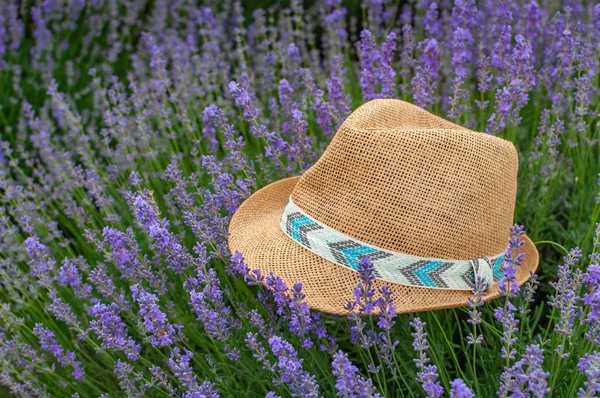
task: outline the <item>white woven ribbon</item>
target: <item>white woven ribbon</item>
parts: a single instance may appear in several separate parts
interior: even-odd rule
[[[376,278],[398,284],[436,289],[453,290],[473,290],[475,275],[480,275],[490,288],[502,275],[503,253],[497,255],[467,260],[451,260],[416,256],[394,252],[355,239],[333,229],[313,219],[295,204],[290,197],[281,217],[280,226],[283,232],[295,242],[316,255],[345,268],[357,271],[361,259],[366,256],[372,261],[375,270]]]

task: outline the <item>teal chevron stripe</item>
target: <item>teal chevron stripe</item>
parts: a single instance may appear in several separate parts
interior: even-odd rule
[[[371,260],[376,273],[375,277],[391,283],[398,283],[403,285],[454,290],[472,290],[476,273],[480,274],[487,279],[494,279],[488,286],[503,278],[503,252],[499,254],[466,260],[447,260],[435,258],[430,258],[398,253],[363,242],[336,231],[314,219],[294,204],[290,197],[280,221],[280,228],[290,239],[316,255],[332,263],[357,271],[362,258],[367,257]]]
[[[299,232],[299,228],[303,225],[312,224],[313,222],[312,220],[305,216],[292,220],[291,223],[291,230],[293,239],[297,241],[297,242],[301,242],[301,238]]]
[[[374,252],[377,252],[377,250],[371,247],[367,246],[359,246],[357,247],[353,247],[345,249],[341,249],[341,251],[350,266],[356,271],[361,258]]]
[[[496,278],[500,279],[504,276],[502,270],[503,256],[501,256],[497,258],[493,267],[493,273]]]
[[[422,281],[425,286],[432,287],[437,287],[436,283],[430,278],[428,274],[441,266],[446,262],[443,261],[431,261],[419,269],[414,271],[415,275]]]

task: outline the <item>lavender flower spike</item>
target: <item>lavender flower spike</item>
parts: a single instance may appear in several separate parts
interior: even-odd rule
[[[462,379],[456,379],[450,382],[451,389],[450,394],[450,398],[473,398],[474,395],[470,388],[466,385]]]
[[[516,224],[510,228],[511,235],[504,254],[504,258],[503,269],[504,275],[498,283],[501,295],[507,295],[514,296],[520,289],[516,279],[516,274],[518,267],[520,267],[524,259],[525,255],[524,253],[517,254],[518,251],[524,244],[521,238],[526,234],[523,226]]]
[[[319,387],[314,376],[302,369],[302,364],[303,360],[297,358],[297,352],[290,343],[278,336],[274,336],[269,339],[269,344],[273,353],[278,361],[275,366],[279,373],[282,381],[287,384],[291,391],[292,397],[319,397]],[[279,381],[275,379],[273,381],[276,385]]]
[[[72,376],[77,380],[83,379],[84,375],[81,362],[76,360],[76,357],[74,353],[70,351],[65,351],[61,345],[57,342],[52,331],[41,324],[36,324],[36,325],[32,333],[39,338],[39,342],[43,350],[47,351],[53,355],[61,366],[72,366],[73,368]]]
[[[236,81],[231,81],[229,84],[229,92],[234,99],[237,106],[238,106],[243,110],[244,118],[249,121],[253,120],[260,114],[254,105],[253,106],[252,100],[246,89],[242,88]]]
[[[139,357],[141,346],[135,342],[133,338],[128,335],[126,326],[119,315],[121,309],[115,302],[108,305],[98,303],[89,308],[89,314],[97,319],[90,321],[90,331],[94,331],[101,341],[101,349],[111,349],[117,351],[122,351],[126,354],[128,359],[135,360]]]
[[[372,380],[368,379],[366,380],[358,374],[358,368],[354,366],[348,358],[347,354],[341,351],[334,354],[334,359],[332,363],[332,373],[337,378],[335,386],[338,392],[336,396],[345,397],[381,397],[372,384]]]
[[[421,383],[422,387],[428,398],[438,398],[443,394],[444,390],[439,381],[436,381],[438,377],[436,365],[426,365],[430,361],[426,353],[429,347],[427,344],[427,334],[424,329],[427,323],[421,321],[417,316],[409,325],[414,328],[415,332],[410,334],[413,338],[413,349],[420,355],[414,361],[419,371],[417,374],[417,381]]]
[[[580,388],[578,392],[578,397],[583,398],[588,398],[597,397],[598,393],[600,393],[600,352],[596,351],[591,354],[586,353],[584,357],[580,359],[577,368],[580,373],[584,374],[587,378],[584,384],[584,388]]]
[[[149,333],[149,339],[153,347],[162,347],[171,345],[180,339],[183,326],[176,324],[170,324],[165,313],[161,311],[159,307],[156,303],[158,299],[156,295],[147,292],[136,284],[131,286],[132,298],[140,305],[139,316],[144,320],[141,324],[142,329]]]
[[[578,303],[582,300],[577,293],[583,281],[584,277],[581,271],[574,268],[582,256],[582,251],[578,248],[572,248],[569,252],[563,259],[564,263],[558,267],[558,281],[549,283],[556,291],[554,296],[550,298],[549,304],[560,311],[560,321],[555,327],[556,332],[568,337],[572,334],[579,311]]]

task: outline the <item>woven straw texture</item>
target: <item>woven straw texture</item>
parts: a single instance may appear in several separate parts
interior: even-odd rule
[[[272,271],[289,284],[302,280],[308,304],[313,308],[330,313],[345,314],[344,307],[358,281],[357,273],[329,262],[301,247],[281,231],[279,221],[290,194],[295,203],[314,219],[353,238],[396,252],[425,257],[461,260],[494,255],[505,249],[514,211],[518,162],[516,150],[509,141],[466,129],[435,116],[415,106],[399,100],[376,100],[364,104],[348,117],[320,159],[303,176],[284,179],[259,190],[244,202],[233,217],[230,226],[229,246],[232,251],[239,250],[250,267],[265,272]],[[377,288],[386,283],[391,287],[398,312],[416,312],[464,305],[471,292],[428,289],[376,281]],[[538,255],[532,242],[527,237],[523,249],[526,254],[525,263],[518,273],[518,279],[522,284],[537,267]],[[488,291],[488,300],[498,296],[497,286]]]

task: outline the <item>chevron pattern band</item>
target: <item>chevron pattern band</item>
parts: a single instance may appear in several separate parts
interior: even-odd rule
[[[456,290],[473,290],[475,275],[480,275],[490,287],[503,277],[503,253],[493,256],[467,260],[447,260],[431,258],[426,258],[399,253],[376,247],[345,235],[313,219],[295,204],[290,197],[281,217],[280,226],[283,232],[294,241],[313,253],[333,263],[352,270],[357,271],[360,260],[366,256],[370,259],[374,266],[377,278],[386,281],[399,284],[437,289]]]

